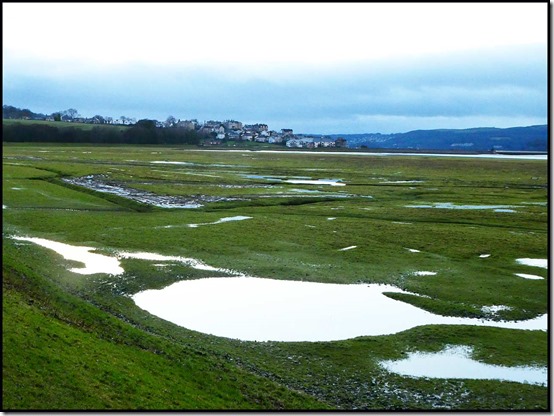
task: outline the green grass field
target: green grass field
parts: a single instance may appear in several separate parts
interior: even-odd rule
[[[128,128],[128,126],[122,125],[97,124],[89,123],[70,122],[38,120],[11,119],[3,119],[2,121],[4,125],[22,124],[23,125],[31,125],[35,124],[39,125],[43,125],[60,128],[65,128],[72,127],[77,129],[90,130],[96,127],[106,128],[110,129],[124,130]]]
[[[160,269],[143,260],[122,260],[126,272],[109,286],[105,275],[80,276],[67,270],[75,265],[50,250],[8,238],[15,235],[45,238],[69,244],[96,247],[100,252],[141,251],[194,258],[216,267],[238,270],[250,276],[346,284],[363,282],[392,284],[420,296],[390,295],[438,315],[487,318],[486,306],[504,305],[494,319],[513,320],[530,319],[548,312],[548,270],[517,264],[516,258],[548,258],[548,165],[546,161],[415,156],[385,156],[280,153],[205,151],[195,147],[3,144],[3,410],[170,410],[327,410],[550,410],[548,387],[494,380],[410,378],[390,373],[378,366],[378,360],[403,358],[409,351],[439,351],[448,344],[473,346],[476,361],[507,366],[548,365],[548,334],[544,332],[468,326],[426,325],[388,336],[366,336],[335,342],[248,342],[208,335],[179,327],[137,308],[129,295],[148,288],[160,288],[180,280],[207,277],[214,274],[180,265]],[[142,204],[120,196],[69,184],[62,179],[90,176],[139,191],[171,197],[191,197],[203,202],[198,209],[171,209]],[[315,185],[270,181],[261,176],[289,179],[340,179],[346,186]],[[207,223],[234,216],[248,216],[252,219],[194,228],[185,225]],[[459,206],[501,206],[487,209],[417,208],[443,203]],[[528,281],[514,273],[532,273],[545,279]],[[436,276],[416,276],[418,270],[436,270]]]

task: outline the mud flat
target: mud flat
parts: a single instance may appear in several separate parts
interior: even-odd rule
[[[204,203],[225,201],[242,200],[238,198],[231,198],[202,195],[186,196],[188,197],[177,196],[159,195],[149,192],[128,187],[116,182],[104,180],[100,176],[90,175],[81,178],[63,179],[67,183],[80,186],[100,192],[113,194],[138,202],[145,204],[163,208],[169,208],[192,209],[202,207]]]

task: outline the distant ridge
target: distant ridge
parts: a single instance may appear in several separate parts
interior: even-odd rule
[[[457,151],[477,152],[488,151],[548,151],[548,125],[535,125],[524,127],[500,128],[440,129],[430,130],[417,130],[404,133],[384,134],[377,133],[355,134],[341,134],[331,135],[331,137],[342,137],[346,139],[349,147],[354,148],[365,147],[375,149],[389,149]]]

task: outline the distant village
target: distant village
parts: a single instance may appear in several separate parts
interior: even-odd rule
[[[215,145],[220,145],[225,141],[245,141],[285,145],[290,148],[326,148],[335,147],[344,148],[348,147],[347,142],[344,138],[333,138],[322,136],[295,134],[292,129],[270,130],[267,124],[244,124],[237,120],[216,121],[212,120],[200,122],[196,119],[182,120],[170,116],[163,122],[154,120],[157,128],[182,128],[196,131],[206,137],[203,144],[208,146]],[[79,117],[74,109],[52,114],[45,117],[46,121],[55,121],[97,124],[132,125],[137,123],[136,119],[122,116],[116,119],[99,115],[89,118]]]
[[[200,122],[196,119],[186,120],[180,120],[170,115],[165,121],[149,120],[159,128],[181,128],[195,131],[205,138],[202,144],[207,146],[220,145],[226,141],[247,142],[245,141],[283,145],[290,148],[345,148],[349,146],[344,138],[334,138],[318,135],[294,134],[293,129],[270,130],[267,124],[244,124],[237,120],[216,121],[212,120]],[[76,109],[70,109],[53,113],[49,115],[34,113],[27,109],[21,109],[3,104],[3,118],[12,119],[41,120],[74,123],[124,125],[130,126],[138,124],[143,120],[138,121],[134,118],[122,116],[118,118],[106,117],[99,115],[92,117],[83,117],[79,115]]]
[[[269,130],[268,124],[243,124],[242,122],[234,120],[218,121],[207,121],[200,123],[196,120],[175,121],[169,122],[159,123],[159,127],[179,127],[187,129],[193,129],[204,135],[209,136],[205,143],[207,145],[219,145],[226,141],[253,141],[262,143],[279,144],[283,144],[291,148],[345,147],[347,147],[347,143],[345,139],[341,138],[335,139],[323,136],[314,136],[299,134],[294,134],[292,129],[282,129],[278,132],[274,130]]]

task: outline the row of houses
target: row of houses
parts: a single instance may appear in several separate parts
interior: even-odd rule
[[[346,140],[341,138],[337,139],[333,139],[328,137],[317,137],[302,135],[295,135],[292,129],[285,128],[279,131],[270,130],[267,124],[258,123],[256,124],[247,124],[234,120],[227,120],[222,122],[210,120],[200,123],[196,119],[175,122],[175,126],[190,129],[194,129],[201,133],[209,136],[205,143],[207,145],[220,145],[224,140],[235,141],[253,141],[262,143],[279,144],[284,144],[288,147],[295,148],[341,147],[347,147]]]
[[[347,141],[343,138],[339,138],[335,139],[328,137],[316,137],[302,136],[298,136],[294,138],[286,141],[286,146],[290,148],[317,148],[340,147],[347,147]]]

